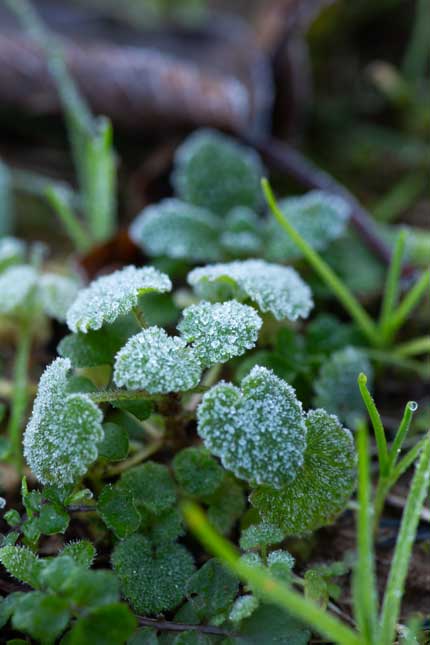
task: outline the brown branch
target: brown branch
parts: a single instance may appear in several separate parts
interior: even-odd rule
[[[234,636],[234,634],[216,626],[206,625],[195,625],[171,622],[170,621],[158,620],[137,615],[137,618],[140,625],[145,626],[152,627],[157,630],[164,631],[180,632],[187,631],[197,631],[203,633],[228,637]]]

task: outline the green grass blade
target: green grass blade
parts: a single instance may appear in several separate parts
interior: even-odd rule
[[[418,407],[417,403],[413,401],[410,401],[406,404],[402,420],[397,431],[393,442],[389,452],[389,460],[388,467],[390,473],[397,462],[399,456],[405,439],[409,430],[413,415]]]
[[[380,416],[374,401],[367,387],[367,378],[365,374],[361,373],[358,378],[358,384],[363,401],[365,405],[371,421],[376,441],[378,453],[379,470],[382,477],[388,473],[388,450],[384,427]]]
[[[414,339],[410,341],[397,345],[395,350],[397,355],[404,357],[415,356],[421,354],[430,354],[430,335]]]
[[[67,234],[73,243],[77,251],[81,253],[87,251],[90,245],[90,239],[88,234],[78,219],[70,206],[68,196],[68,192],[56,186],[48,186],[45,190],[45,196],[55,211],[62,223]]]
[[[398,234],[393,251],[385,286],[381,309],[379,325],[382,337],[385,338],[389,327],[390,318],[397,304],[400,287],[400,282],[402,266],[402,261],[404,254],[406,238],[406,233],[403,229]]]
[[[408,318],[413,310],[418,304],[426,292],[428,292],[430,285],[430,271],[426,270],[415,284],[408,292],[396,310],[392,315],[386,330],[386,338],[393,338],[395,334]]]
[[[412,447],[398,463],[394,468],[390,474],[389,483],[391,488],[397,481],[409,468],[416,460],[423,448],[426,440],[426,438],[423,438]]]

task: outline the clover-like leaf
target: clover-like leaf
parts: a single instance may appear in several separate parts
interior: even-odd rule
[[[204,368],[217,363],[224,363],[236,356],[240,356],[255,346],[262,323],[261,318],[253,308],[232,300],[227,302],[214,304],[204,301],[186,308],[183,312],[183,317],[178,326],[182,338],[191,345]]]
[[[246,207],[239,206],[234,208],[226,215],[222,234],[220,240],[222,248],[230,255],[234,257],[252,256],[260,253],[262,248],[263,240],[263,231],[262,222],[254,211]]]
[[[123,474],[121,478],[121,485],[132,497],[137,506],[142,506],[152,513],[158,515],[173,507],[176,501],[176,491],[174,482],[167,467],[152,461],[148,461],[144,464],[130,469]]]
[[[307,317],[313,306],[311,290],[293,268],[268,263],[262,260],[245,260],[221,264],[216,264],[194,269],[188,276],[188,281],[198,295],[209,300],[224,300],[232,298],[239,300],[249,299],[257,304],[262,312],[269,312],[278,320],[286,318],[293,320]]]
[[[9,236],[0,237],[0,271],[4,270],[9,266],[13,264],[20,264],[24,261],[26,249],[26,246],[24,242],[16,238]]]
[[[108,484],[103,489],[99,497],[97,506],[97,510],[107,527],[113,531],[118,538],[123,538],[135,532],[138,528],[141,521],[141,517],[135,505],[133,498],[127,489],[121,486]]]
[[[261,486],[251,493],[251,501],[263,518],[278,525],[289,535],[302,534],[332,522],[343,509],[352,493],[355,484],[356,458],[353,440],[350,432],[342,427],[337,418],[323,410],[310,410],[307,416],[306,423],[308,429],[307,442],[303,465],[292,482],[279,491],[267,486]]]
[[[285,216],[310,246],[319,251],[326,249],[331,242],[343,234],[350,214],[350,208],[346,201],[335,195],[321,191],[312,191],[302,196],[284,199],[279,202],[279,206]],[[268,259],[275,261],[293,260],[301,257],[302,253],[290,237],[280,226],[275,219],[271,218],[268,223],[268,238],[267,255]]]
[[[187,347],[185,341],[181,338],[168,336],[163,329],[156,327],[150,327],[132,337],[118,353],[115,360],[114,373],[114,381],[118,387],[124,386],[130,390],[144,389],[153,394],[158,393],[185,391],[196,387],[200,380],[202,368],[200,362],[192,349]]]
[[[175,476],[182,487],[187,494],[200,497],[206,497],[214,493],[219,487],[223,481],[225,472],[219,464],[204,447],[188,447],[176,454],[173,460],[172,464]]]
[[[205,394],[198,410],[198,432],[208,449],[220,459],[225,468],[234,472],[237,476],[255,484],[267,484],[276,488],[280,488],[295,478],[303,462],[306,445],[306,426],[304,422],[301,403],[297,400],[294,389],[272,372],[262,367],[256,366],[242,382],[240,389],[233,385],[223,382],[216,385]]]
[[[158,204],[146,207],[133,222],[130,228],[130,236],[134,242],[151,256],[166,256],[171,258],[198,261],[215,261],[221,258],[221,252],[218,241],[220,230],[220,221],[216,216],[206,209],[186,203],[178,199],[169,198],[163,200]]]
[[[59,275],[52,273],[45,273],[40,277],[38,286],[39,288],[39,294],[43,308],[46,314],[63,323],[66,319],[67,312],[78,295],[79,287],[78,283],[74,280],[68,277]]]
[[[183,545],[172,543],[162,543],[157,549],[145,535],[134,534],[117,544],[112,555],[112,565],[119,579],[122,592],[137,613],[146,614],[157,614],[163,611],[174,609],[183,599],[187,582],[195,569],[192,556]]]
[[[97,445],[103,438],[102,413],[86,394],[68,394],[67,389],[67,374],[71,367],[70,360],[58,358],[47,367],[41,378],[31,417],[24,434],[24,452],[28,465],[42,483],[51,483],[60,486],[75,482],[86,473],[89,465],[97,459]]]
[[[349,346],[335,352],[328,360],[323,363],[317,378],[314,382],[314,388],[316,395],[314,399],[314,405],[321,407],[338,416],[341,420],[353,428],[366,411],[357,384],[358,375],[362,372],[368,375],[368,383],[371,388],[373,372],[371,364],[365,352],[359,349]]]
[[[95,280],[86,288],[80,291],[76,299],[67,314],[67,324],[71,331],[85,333],[90,329],[95,330],[100,329],[104,323],[113,323],[119,316],[127,314],[138,305],[139,296],[152,291],[163,293],[171,290],[172,285],[168,276],[153,267],[137,268],[131,265]]]
[[[176,151],[174,171],[172,177],[172,182],[178,195],[187,202],[207,208],[218,215],[224,215],[236,206],[244,206],[257,210],[262,201],[260,179],[264,173],[260,158],[253,149],[239,144],[233,139],[211,129],[201,129],[190,135]]]
[[[0,314],[11,315],[23,315],[28,309],[28,300],[36,288],[38,277],[37,271],[32,266],[26,265],[16,265],[8,268],[0,274]]]

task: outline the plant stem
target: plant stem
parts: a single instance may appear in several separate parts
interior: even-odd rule
[[[428,270],[422,274],[420,278],[411,289],[410,289],[397,309],[391,317],[386,329],[386,340],[393,338],[398,329],[399,329],[409,316],[414,308],[415,308],[430,286],[430,271]]]
[[[417,528],[423,506],[428,492],[430,480],[430,436],[427,436],[410,489],[402,519],[388,579],[382,609],[378,644],[383,645],[392,645],[395,635],[396,625],[398,620],[404,587]]]
[[[188,501],[182,504],[182,509],[186,520],[192,530],[208,550],[218,557],[235,573],[244,581],[254,587],[258,588],[267,600],[285,610],[289,613],[310,626],[317,632],[323,635],[329,640],[340,645],[365,645],[356,633],[342,622],[296,591],[274,578],[264,569],[258,569],[250,566],[240,560],[239,554],[232,544],[216,533],[201,510],[193,503]]]
[[[11,458],[20,472],[22,468],[22,456],[21,439],[23,419],[25,414],[28,401],[28,369],[32,337],[31,330],[31,321],[26,317],[19,322],[18,335],[18,344],[15,358],[14,373],[14,382],[12,399],[11,404],[11,412],[8,427],[8,435],[11,445]]]
[[[144,390],[126,391],[128,390],[103,390],[105,391],[91,392],[87,394],[94,402],[98,404],[106,402],[119,401],[131,401],[145,399],[155,400],[160,397],[152,395]]]
[[[69,205],[67,198],[67,194],[63,189],[49,184],[45,191],[45,196],[52,206],[62,223],[66,232],[73,243],[76,249],[80,253],[86,252],[89,249],[91,242],[88,232],[84,228]]]
[[[288,220],[279,208],[267,179],[262,179],[262,185],[263,191],[267,202],[278,222],[300,249],[305,257],[320,277],[336,296],[341,303],[357,324],[372,345],[379,346],[381,343],[380,335],[375,324],[361,305],[347,287],[338,277],[329,266],[321,257],[301,236]]]
[[[398,234],[393,251],[386,281],[380,316],[379,327],[382,338],[388,340],[387,330],[389,329],[389,320],[396,306],[398,298],[400,282],[402,262],[405,247],[406,235],[405,231],[401,230]]]
[[[381,475],[386,475],[388,472],[388,451],[385,431],[379,413],[372,397],[367,387],[367,378],[364,373],[360,373],[358,380],[358,384],[362,398],[364,402],[374,430],[378,453],[379,468]]]
[[[430,353],[430,335],[414,339],[414,340],[397,345],[395,349],[397,355],[402,357],[406,357]]]

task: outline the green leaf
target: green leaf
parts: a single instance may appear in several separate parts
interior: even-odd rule
[[[240,635],[231,639],[232,645],[269,645],[307,645],[311,635],[310,631],[284,610],[275,606],[263,604],[253,612],[251,616],[242,622],[240,630]]]
[[[119,600],[119,586],[118,581],[114,573],[109,570],[91,570],[76,568],[73,572],[63,580],[63,584],[60,591],[72,602],[73,606],[81,608],[86,610],[113,603]]]
[[[160,514],[156,515],[147,512],[146,525],[142,527],[142,531],[146,533],[154,544],[158,545],[163,542],[173,542],[178,538],[185,534],[185,529],[181,512],[176,506]]]
[[[40,277],[38,285],[39,296],[44,310],[47,315],[61,322],[65,322],[68,309],[71,307],[78,294],[79,286],[75,280],[68,277],[59,275],[52,273],[46,273]]]
[[[221,237],[221,245],[228,254],[234,257],[253,256],[261,254],[263,239],[263,231],[262,222],[254,211],[246,207],[241,206],[237,206],[228,213],[225,218],[223,231]],[[210,258],[206,256],[205,260],[208,261]]]
[[[271,574],[275,577],[285,582],[291,582],[292,572],[295,562],[294,557],[287,551],[280,549],[270,552],[267,558],[267,564]]]
[[[146,207],[133,222],[130,228],[130,236],[133,241],[151,256],[165,256],[176,259],[185,259],[189,261],[218,261],[222,256],[218,240],[220,232],[220,220],[208,210],[184,202],[178,199],[168,198],[157,204]]]
[[[310,353],[319,354],[317,353],[332,354],[337,350],[342,349],[347,345],[359,343],[361,339],[360,335],[353,325],[344,323],[334,316],[330,314],[323,313],[318,315],[307,325],[306,332],[306,343],[307,349]]]
[[[277,526],[266,521],[263,521],[258,524],[254,524],[243,530],[240,539],[240,549],[247,550],[259,547],[265,547],[282,542],[285,536],[284,532]]]
[[[11,617],[16,607],[19,602],[26,594],[26,592],[13,592],[6,596],[0,599],[0,629],[5,626]]]
[[[240,145],[233,139],[213,130],[201,129],[190,135],[176,151],[174,171],[172,177],[172,182],[178,195],[186,201],[209,209],[218,215],[224,215],[236,206],[245,206],[255,210],[262,204],[260,179],[264,172],[260,158],[253,149]]]
[[[196,572],[192,576],[189,580],[186,587],[186,593],[190,600],[194,609],[201,620],[205,621],[209,620],[226,611],[230,606],[238,592],[239,588],[239,580],[231,573],[216,559],[212,559],[207,562]]]
[[[174,473],[180,485],[187,494],[198,497],[205,497],[214,493],[220,486],[224,478],[224,470],[205,448],[199,447],[188,447],[176,454],[172,463]]]
[[[38,275],[36,271],[33,267],[26,265],[17,265],[8,268],[0,274],[0,314],[21,316],[25,314],[30,306],[29,300],[37,285]]]
[[[308,429],[307,442],[303,465],[292,482],[281,490],[276,490],[267,486],[261,486],[251,493],[251,503],[256,507],[263,518],[280,526],[289,535],[299,535],[331,523],[344,508],[355,486],[356,468],[356,456],[353,440],[349,431],[343,428],[336,417],[322,410],[312,410],[307,414],[306,423]]]
[[[132,337],[116,356],[114,372],[114,381],[118,387],[125,386],[128,390],[144,389],[151,393],[163,393],[189,390],[197,386],[201,376],[201,365],[194,351],[186,346],[185,341],[178,337],[169,337],[163,329],[156,327],[151,327]]]
[[[190,344],[201,363],[203,367],[208,367],[213,364],[226,362],[232,358],[243,354],[248,350],[254,347],[257,341],[259,331],[262,325],[262,320],[255,310],[251,307],[233,300],[223,303],[212,304],[204,301],[186,308],[183,312],[183,317],[177,327],[183,339]]]
[[[234,603],[230,611],[229,618],[233,623],[238,623],[252,615],[259,605],[259,600],[253,595],[243,595],[238,598]]]
[[[64,645],[82,645],[86,643],[91,643],[91,645],[123,645],[133,633],[138,623],[130,610],[125,604],[119,603],[114,603],[97,608],[78,619],[64,641]]]
[[[43,567],[40,578],[43,589],[55,592],[61,592],[65,582],[75,571],[77,567],[76,562],[68,555],[61,554],[55,558],[45,559],[43,562]]]
[[[42,567],[42,562],[31,550],[24,546],[5,546],[0,549],[0,561],[8,572],[11,575],[20,581],[30,585],[34,588],[38,588],[40,575]]]
[[[148,461],[142,465],[130,469],[121,476],[121,486],[130,492],[137,506],[143,506],[153,514],[158,515],[171,508],[175,505],[177,497],[175,485],[167,467],[151,461]]]
[[[125,415],[129,420],[131,414],[141,421],[148,419],[154,411],[154,402],[150,399],[142,399],[140,400],[119,400],[110,402],[112,407],[129,413],[129,415]],[[121,425],[127,432],[130,437],[132,434],[126,424]],[[140,425],[139,437],[142,434]]]
[[[107,527],[113,531],[118,538],[123,538],[135,532],[138,528],[141,521],[141,517],[130,494],[129,490],[122,486],[108,484],[103,489],[99,497],[97,506],[97,510]]]
[[[294,389],[267,369],[256,366],[242,382],[241,388],[222,382],[216,385],[205,394],[198,409],[198,432],[208,449],[220,459],[225,468],[234,472],[236,476],[255,484],[267,484],[279,489],[293,479],[303,463],[306,444],[306,426],[304,421],[301,403],[297,400]]]
[[[205,634],[195,630],[189,630],[181,633],[175,637],[173,641],[173,645],[210,645],[214,642],[212,638]]]
[[[41,378],[31,417],[24,434],[24,454],[28,464],[34,473],[42,483],[51,483],[60,486],[77,481],[97,458],[97,445],[103,438],[102,413],[86,394],[67,394],[67,374],[71,367],[70,360],[58,358],[47,367]]]
[[[111,324],[120,316],[127,314],[138,305],[139,296],[145,293],[154,291],[162,293],[170,291],[172,287],[169,277],[152,267],[137,268],[133,266],[128,266],[109,275],[101,277],[92,282],[87,288],[80,291],[77,298],[69,310],[67,316],[67,324],[71,331],[85,333],[91,330],[99,330],[105,323]]]
[[[155,548],[149,539],[142,535],[135,534],[120,542],[115,548],[112,555],[112,565],[119,579],[122,592],[129,601],[136,612],[143,614],[154,614],[173,609],[180,603],[184,596],[186,583],[194,571],[193,557],[182,545],[169,543]]]
[[[12,622],[14,628],[28,634],[33,638],[47,645],[54,642],[59,635],[63,632],[69,622],[70,616],[68,601],[57,596],[53,596],[40,592],[36,591],[27,594],[20,600],[13,615]]]
[[[241,516],[245,509],[245,498],[243,489],[234,478],[234,477],[227,473],[223,482],[216,492],[205,500],[209,505],[208,512],[208,518],[212,525],[222,534],[228,534],[231,530],[236,522]]]
[[[96,554],[96,550],[93,544],[89,540],[83,539],[83,540],[67,543],[59,554],[66,555],[72,558],[78,566],[88,568],[92,565],[94,559]]]
[[[334,353],[322,366],[317,378],[314,382],[314,388],[315,392],[314,405],[323,408],[339,417],[339,419],[354,428],[359,420],[363,418],[366,410],[357,384],[358,375],[362,372],[366,374],[371,387],[373,372],[371,365],[364,351],[351,347],[347,347]]]
[[[194,269],[188,276],[188,281],[199,297],[211,300],[225,300],[233,298],[240,300],[249,299],[256,304],[263,313],[270,312],[278,321],[287,318],[294,321],[300,318],[307,318],[313,306],[312,294],[310,289],[293,268],[269,263],[262,260],[245,260],[222,264],[216,264]]]
[[[48,535],[52,535],[65,532],[69,524],[70,519],[66,510],[59,506],[54,504],[46,504],[42,506],[38,519],[38,528],[41,534]]]
[[[129,448],[128,432],[123,428],[113,423],[103,423],[104,438],[98,445],[98,456],[112,462],[121,461],[127,457]]]
[[[158,645],[159,643],[156,633],[153,629],[149,627],[145,627],[136,631],[134,635],[127,641],[127,645]]]
[[[315,570],[309,569],[304,576],[304,587],[305,597],[313,601],[317,604],[325,608],[327,606],[329,599],[329,594],[327,584],[323,577]]]
[[[321,251],[327,248],[329,244],[343,234],[350,214],[350,207],[342,198],[322,191],[312,191],[302,196],[284,199],[279,201],[279,207],[287,219],[310,246],[316,250]],[[302,257],[302,253],[288,234],[280,226],[274,218],[268,220],[268,234],[267,257],[273,261],[282,261],[295,260]]]

